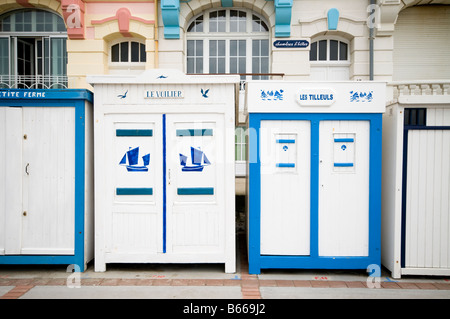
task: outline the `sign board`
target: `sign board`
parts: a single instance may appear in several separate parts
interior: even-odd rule
[[[309,42],[305,40],[278,40],[273,43],[274,47],[279,48],[306,48],[309,46]]]

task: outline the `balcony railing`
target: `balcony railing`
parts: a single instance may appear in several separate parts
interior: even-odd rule
[[[68,88],[68,76],[27,75],[18,75],[14,76],[4,75],[0,75],[0,88],[4,89],[8,88],[21,89],[64,89]]]

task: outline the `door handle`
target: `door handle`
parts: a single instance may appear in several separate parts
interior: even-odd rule
[[[29,175],[28,168],[30,164],[28,162],[25,168],[25,171],[27,175]]]
[[[168,185],[172,184],[171,183],[171,171],[172,170],[168,169]]]

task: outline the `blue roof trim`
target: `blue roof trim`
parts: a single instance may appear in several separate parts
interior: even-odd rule
[[[179,39],[180,37],[179,17],[180,7],[180,0],[161,0],[161,8],[162,18],[164,26],[164,39]]]
[[[93,92],[83,89],[0,89],[0,100],[32,100],[36,101],[37,100],[86,100],[92,103],[93,101]]]
[[[329,9],[327,14],[328,24],[328,30],[337,30],[337,27],[339,19],[339,10],[335,8],[331,8],[333,9]]]
[[[292,12],[293,0],[274,0],[275,12],[275,37],[290,37],[291,25],[291,18]]]

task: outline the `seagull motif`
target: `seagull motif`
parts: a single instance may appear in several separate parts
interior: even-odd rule
[[[208,95],[209,89],[205,90],[207,91],[203,91],[203,89],[201,89],[201,93],[204,98],[208,98],[207,93]]]
[[[158,77],[156,78],[158,79],[162,79],[167,78],[167,76],[161,75]]]
[[[128,90],[122,95],[123,94],[118,95],[118,97],[122,99],[126,98]]]

